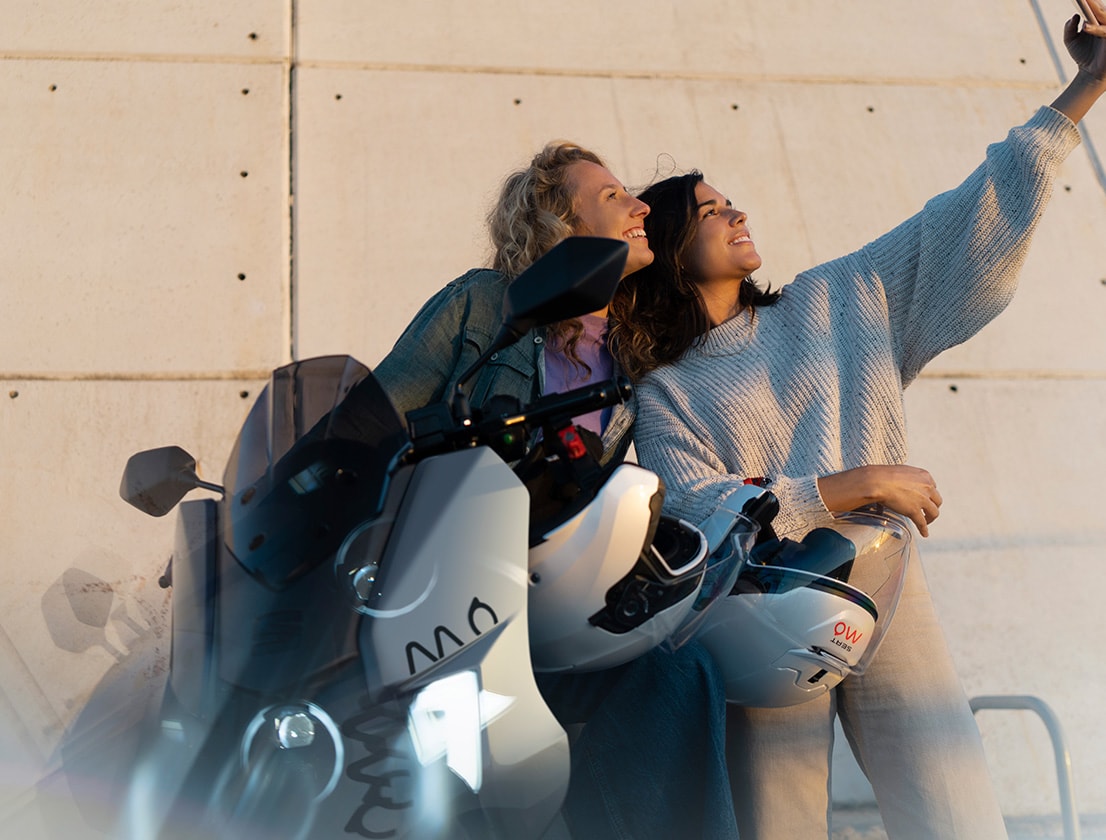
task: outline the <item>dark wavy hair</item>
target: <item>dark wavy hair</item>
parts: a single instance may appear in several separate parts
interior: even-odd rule
[[[633,273],[620,284],[610,306],[609,344],[623,371],[635,381],[657,367],[676,360],[711,328],[700,291],[686,264],[687,256],[697,234],[699,218],[695,189],[705,178],[697,169],[684,174],[670,177],[648,187],[637,196],[651,208],[644,224],[654,259],[650,265]],[[779,291],[761,289],[751,277],[742,282],[739,292],[739,305],[754,314],[756,306],[773,305],[780,297]]]

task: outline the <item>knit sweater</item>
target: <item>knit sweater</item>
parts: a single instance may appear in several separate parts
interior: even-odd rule
[[[1065,115],[1044,106],[1023,126],[1012,129],[1005,140],[988,147],[985,161],[957,188],[932,198],[917,215],[855,252],[805,271],[784,287],[778,303],[743,312],[705,334],[677,361],[651,372],[638,386],[639,413],[634,436],[639,463],[659,473],[667,485],[666,511],[694,522],[702,522],[747,477],[766,477],[782,508],[775,524],[780,534],[794,531],[827,513],[816,485],[817,477],[864,465],[904,463],[907,455],[903,389],[942,351],[967,340],[1003,310],[1012,298],[1032,233],[1049,198],[1056,169],[1079,141],[1078,131]]]

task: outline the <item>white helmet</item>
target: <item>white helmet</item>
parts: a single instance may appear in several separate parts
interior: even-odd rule
[[[712,654],[724,673],[728,701],[745,706],[778,707],[799,704],[827,692],[848,675],[862,673],[873,658],[894,613],[902,587],[911,544],[911,532],[901,516],[880,510],[868,509],[836,516],[810,531],[799,541],[787,538],[769,540],[755,547],[729,596],[716,603],[700,627],[697,637]]]
[[[532,662],[535,671],[597,670],[625,663],[658,645],[677,629],[696,603],[707,566],[707,543],[701,531],[684,521],[661,515],[664,486],[657,474],[626,462],[610,472],[587,504],[537,530],[529,555],[530,584],[529,621]]]

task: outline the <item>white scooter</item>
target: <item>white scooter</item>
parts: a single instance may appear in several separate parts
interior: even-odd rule
[[[512,467],[537,430],[563,449],[551,459],[581,463],[575,477],[595,474],[594,465],[573,448],[571,418],[628,398],[629,382],[615,381],[492,411],[471,411],[459,389],[451,404],[427,407],[402,423],[368,369],[347,356],[299,361],[275,370],[240,431],[220,486],[199,479],[194,458],[176,446],[132,455],[121,484],[124,499],[155,517],[179,508],[175,546],[164,584],[172,586],[171,667],[164,694],[143,726],[121,790],[104,790],[104,740],[76,726],[63,751],[64,768],[78,802],[91,800],[106,832],[117,838],[314,838],[524,838],[541,836],[563,803],[569,772],[567,737],[538,693],[531,665],[528,614],[531,497]],[[627,245],[613,240],[574,237],[563,242],[508,286],[504,328],[474,369],[531,328],[601,309],[619,283]],[[717,591],[727,592],[737,572],[737,561],[713,573]],[[222,497],[179,502],[194,488],[214,491]],[[689,570],[703,578],[707,562]]]

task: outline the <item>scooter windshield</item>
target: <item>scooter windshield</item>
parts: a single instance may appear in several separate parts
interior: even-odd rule
[[[248,415],[232,451],[224,477],[227,545],[233,555],[249,572],[276,590],[331,558],[350,529],[379,513],[396,456],[410,444],[405,428],[387,396],[368,368],[348,356],[327,356],[296,362],[276,369]]]

